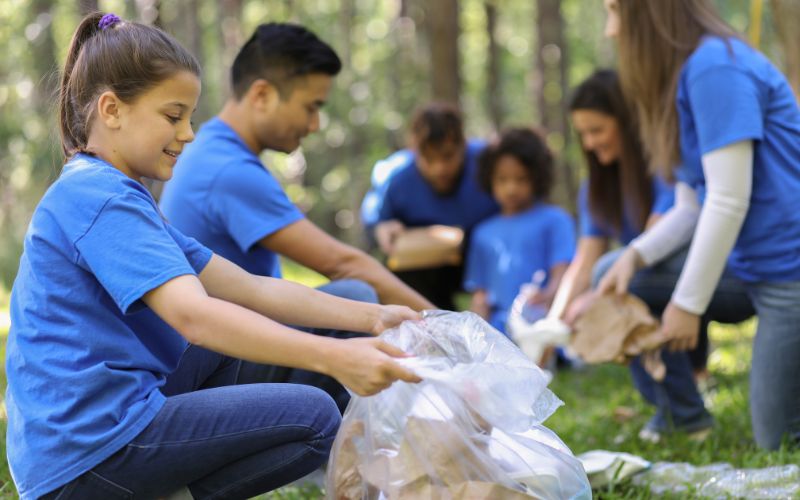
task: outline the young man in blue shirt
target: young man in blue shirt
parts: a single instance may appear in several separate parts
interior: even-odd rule
[[[341,62],[332,48],[301,26],[281,23],[261,24],[237,55],[231,70],[233,94],[219,114],[201,127],[194,142],[187,146],[177,162],[172,180],[166,183],[159,206],[172,225],[253,274],[280,277],[279,255],[283,255],[336,281],[322,288],[326,292],[352,299],[376,301],[375,290],[381,302],[404,304],[418,310],[434,308],[432,304],[402,282],[366,253],[336,240],[307,219],[288,198],[278,181],[260,161],[259,154],[267,149],[288,153],[298,148],[302,139],[319,128],[319,110],[326,102],[334,77],[341,69]],[[317,374],[295,371],[291,376],[272,367],[265,367],[266,372],[250,374],[254,381],[281,381],[286,379],[318,386],[342,396],[340,408],[348,398],[337,382],[327,379],[321,382]],[[350,333],[323,331],[324,335],[348,336]]]
[[[449,104],[433,103],[422,108],[415,114],[411,124],[411,148],[396,153],[376,165],[373,174],[373,188],[366,196],[362,205],[362,220],[374,237],[381,250],[388,255],[392,253],[395,241],[408,228],[440,224],[460,227],[467,235],[477,223],[498,212],[499,207],[489,194],[480,189],[476,180],[477,158],[486,145],[482,140],[465,140],[461,113]],[[399,276],[440,308],[453,309],[453,295],[461,287],[463,266],[444,266],[439,268],[398,272]]]

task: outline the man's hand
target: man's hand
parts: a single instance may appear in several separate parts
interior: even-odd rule
[[[695,348],[698,340],[700,325],[700,316],[684,310],[670,301],[662,316],[662,324],[661,328],[664,339],[668,342],[668,346],[671,351],[687,351]]]
[[[394,244],[398,236],[405,231],[405,227],[399,220],[389,220],[378,224],[377,224],[374,230],[376,240],[380,248],[386,255],[390,255],[394,248]]]
[[[352,391],[361,396],[368,396],[373,395],[389,387],[393,383],[398,380],[411,383],[417,383],[422,380],[412,372],[394,361],[393,359],[409,356],[401,350],[376,338],[354,338],[345,340],[337,340],[332,343],[326,372]]]
[[[377,305],[378,309],[378,314],[371,330],[372,335],[378,335],[387,329],[392,328],[407,320],[422,320],[422,315],[409,307],[397,305]]]
[[[611,292],[620,295],[627,293],[630,282],[638,270],[645,266],[639,254],[634,248],[629,246],[620,256],[602,278],[597,288],[598,293],[603,294]]]

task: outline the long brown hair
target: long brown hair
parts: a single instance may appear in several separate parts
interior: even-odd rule
[[[61,80],[58,103],[62,149],[66,159],[81,151],[85,151],[97,99],[105,91],[111,90],[124,102],[130,103],[143,93],[182,70],[188,71],[199,76],[201,68],[195,58],[169,35],[157,28],[123,20],[102,29],[98,26],[104,14],[99,12],[87,15],[81,22],[73,35]]]
[[[573,93],[569,106],[570,111],[587,110],[601,113],[615,119],[621,138],[621,156],[611,165],[602,165],[593,151],[583,150],[589,169],[588,196],[589,208],[592,214],[604,225],[620,233],[626,215],[639,230],[644,230],[651,208],[654,196],[651,178],[641,144],[635,115],[624,98],[617,73],[611,70],[598,70],[578,86]]]
[[[726,39],[738,36],[735,31],[719,17],[710,0],[618,0],[620,24],[618,36],[620,77],[625,95],[633,101],[638,115],[642,139],[652,164],[662,170],[665,178],[672,179],[672,169],[680,163],[679,138],[679,128],[676,104],[676,92],[681,66],[696,48],[704,35],[715,35]]]

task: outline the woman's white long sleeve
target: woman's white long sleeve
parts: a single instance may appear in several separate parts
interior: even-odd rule
[[[696,192],[687,184],[678,181],[676,185],[674,206],[670,209],[650,228],[629,244],[636,249],[646,266],[651,266],[661,261],[684,246],[690,241],[695,230],[700,210]]]
[[[703,314],[707,308],[735,243],[748,210],[752,187],[753,169],[753,141],[741,141],[703,155],[702,162],[706,185],[706,198],[701,211],[687,259],[672,297],[672,302],[682,309],[695,314]]]

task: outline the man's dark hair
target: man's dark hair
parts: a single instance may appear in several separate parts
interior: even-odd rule
[[[553,157],[542,136],[531,128],[518,127],[504,130],[497,141],[487,146],[478,158],[478,180],[481,187],[488,193],[492,194],[492,177],[498,160],[504,156],[510,156],[517,160],[527,171],[533,187],[534,200],[545,200],[549,197],[554,181],[554,174]]]
[[[259,79],[267,80],[277,88],[282,98],[291,93],[291,84],[293,79],[310,74],[320,73],[334,76],[338,74],[342,66],[341,61],[333,49],[314,34],[302,26],[288,23],[269,23],[258,26],[251,37],[240,50],[235,59],[231,70],[232,88],[236,99],[241,99],[253,83]]]
[[[446,142],[452,142],[456,144],[465,144],[465,139],[463,129],[463,121],[460,111],[454,105],[446,103],[432,103],[418,109],[415,113],[410,126],[410,138],[414,147],[421,151],[430,147],[440,147]]]

